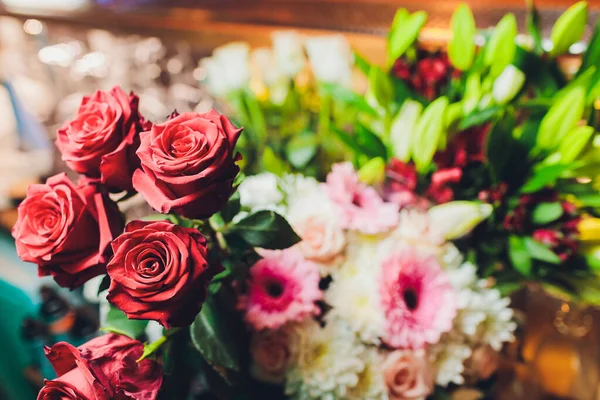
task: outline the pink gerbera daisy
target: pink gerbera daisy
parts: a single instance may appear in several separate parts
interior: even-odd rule
[[[319,287],[320,274],[317,265],[303,258],[302,254],[296,248],[279,251],[265,251],[260,253],[265,257],[251,267],[248,294],[241,299],[241,305],[246,311],[245,320],[257,330],[268,328],[275,329],[290,321],[300,321],[310,315],[316,315],[320,311],[315,302],[323,298],[323,294]]]
[[[325,188],[329,197],[339,210],[341,226],[347,229],[357,230],[367,234],[375,234],[387,231],[396,226],[399,218],[398,214],[399,208],[397,204],[384,202],[374,189],[360,182],[358,176],[351,163],[342,163],[333,165],[332,170],[328,176]]]
[[[435,257],[422,257],[418,255],[411,249],[405,249],[394,253],[383,261],[380,285],[380,296],[386,319],[386,331],[384,341],[389,345],[395,348],[421,348],[427,343],[435,343],[439,341],[441,334],[451,329],[453,320],[457,313],[455,293],[446,275]]]

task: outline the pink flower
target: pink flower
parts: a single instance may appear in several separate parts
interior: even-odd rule
[[[280,327],[289,321],[300,321],[311,315],[317,315],[320,311],[315,302],[322,299],[323,294],[319,288],[320,275],[317,265],[304,259],[299,251],[294,248],[281,251],[263,251],[263,258],[251,267],[248,294],[241,299],[240,306],[246,310],[245,320],[257,330],[268,328],[275,329]]]
[[[394,253],[383,261],[380,283],[380,295],[384,312],[386,316],[386,333],[383,339],[389,345],[395,348],[421,348],[427,343],[438,343],[441,334],[450,330],[457,311],[455,293],[447,277],[437,260],[433,257],[418,256],[412,249],[404,249]]]
[[[433,392],[434,382],[434,377],[432,369],[423,350],[409,351],[393,351],[387,358],[383,367],[384,371],[383,373],[384,381],[388,394],[390,400],[411,400],[424,399]]]
[[[351,163],[342,163],[333,165],[332,172],[328,175],[325,187],[328,195],[340,212],[341,226],[346,229],[357,230],[367,234],[374,234],[387,231],[396,226],[399,219],[398,213],[399,209],[398,205],[384,202],[374,189],[360,182],[358,176]]]

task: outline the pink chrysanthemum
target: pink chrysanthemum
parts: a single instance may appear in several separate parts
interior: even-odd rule
[[[351,163],[334,164],[327,180],[325,187],[329,197],[339,210],[342,228],[357,230],[367,234],[374,234],[387,231],[396,226],[398,222],[398,205],[384,202],[374,189],[360,182],[358,176]]]
[[[386,333],[383,339],[389,345],[395,348],[421,348],[427,343],[435,343],[439,341],[441,334],[451,329],[453,320],[457,313],[455,293],[446,275],[437,260],[433,257],[422,257],[418,255],[411,249],[405,249],[394,253],[383,261],[380,285],[380,296],[386,319]]]
[[[303,258],[301,253],[296,248],[279,251],[265,251],[261,253],[264,258],[258,261],[250,270],[250,278],[248,292],[241,300],[241,305],[246,311],[245,320],[257,330],[268,328],[275,329],[290,321],[300,321],[310,315],[316,315],[320,311],[315,302],[323,298],[323,294],[319,287],[320,274],[317,265]]]

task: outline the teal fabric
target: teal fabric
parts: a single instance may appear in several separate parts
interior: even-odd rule
[[[30,298],[21,290],[5,282],[0,279],[0,385],[3,394],[7,396],[7,400],[34,400],[37,394],[23,375],[24,369],[39,362],[39,351],[32,350],[30,345],[21,338],[20,329],[23,319],[28,316],[36,316],[36,307]]]

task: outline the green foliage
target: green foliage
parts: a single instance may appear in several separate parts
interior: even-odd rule
[[[287,159],[294,168],[301,169],[305,168],[316,155],[318,148],[318,136],[310,132],[306,132],[295,136],[286,144],[286,151]]]
[[[242,237],[245,241],[253,246],[268,249],[284,249],[292,246],[301,240],[288,223],[282,216],[272,211],[266,210],[260,210],[249,215],[234,224],[227,227],[225,233],[229,234],[234,233]]]
[[[501,19],[495,28],[485,48],[484,63],[491,68],[491,75],[498,76],[504,69],[508,65],[513,61],[515,55],[516,49],[515,39],[518,32],[517,27],[517,22],[514,14],[508,13]]]
[[[563,214],[563,210],[562,205],[558,202],[548,202],[546,203],[541,203],[537,205],[533,212],[532,217],[532,221],[536,224],[540,225],[544,225],[555,221],[560,218]]]
[[[482,125],[495,119],[501,114],[504,109],[502,106],[496,106],[498,105],[485,108],[481,110],[476,110],[467,115],[460,123],[458,127],[459,130],[465,130],[473,127]]]
[[[240,371],[240,360],[238,344],[232,337],[231,328],[227,325],[224,314],[222,313],[213,297],[209,297],[203,306],[201,311],[196,318],[190,327],[190,336],[195,347],[202,355],[208,363],[217,369],[224,368],[228,370]]]
[[[273,150],[271,147],[265,147],[263,151],[262,162],[263,167],[265,171],[270,172],[276,175],[280,176],[285,174],[289,172],[289,167],[286,162],[279,157]]]
[[[553,43],[553,47],[549,54],[552,56],[557,56],[567,52],[570,46],[580,40],[584,33],[587,22],[587,2],[581,1],[568,8],[558,19],[553,26],[550,38]]]
[[[546,245],[536,241],[530,237],[524,237],[523,240],[526,249],[529,253],[530,257],[537,260],[553,264],[560,264],[561,262],[560,258]]]
[[[506,168],[510,168],[510,161],[514,146],[516,141],[512,134],[515,124],[514,116],[509,115],[498,121],[493,127],[487,137],[486,150],[486,154],[490,167],[492,175],[497,183],[504,180],[506,176],[504,172]]]
[[[532,177],[525,183],[521,189],[521,193],[532,193],[540,190],[548,186],[554,185],[558,178],[566,171],[572,168],[572,165],[558,164],[554,164],[541,167],[535,170]]]
[[[582,118],[585,106],[585,98],[586,92],[584,88],[580,86],[575,86],[562,96],[552,106],[542,120],[537,137],[537,147],[541,149],[548,150],[554,149],[562,140],[568,132],[572,130],[579,120]]]
[[[377,116],[377,112],[368,104],[364,97],[345,87],[335,84],[322,83],[320,86],[324,94],[355,109],[360,112],[373,116]]]
[[[359,179],[363,182],[370,185],[382,184],[385,177],[385,162],[381,157],[377,157],[370,160],[362,166],[358,172]]]
[[[230,198],[226,205],[221,209],[220,214],[224,222],[229,222],[241,211],[240,195],[237,190]]]
[[[527,8],[528,10],[526,22],[526,26],[527,30],[531,36],[534,45],[533,50],[536,55],[540,55],[543,53],[542,38],[541,26],[540,21],[540,17],[533,0],[527,0]]]
[[[531,276],[532,272],[532,267],[533,263],[528,250],[526,246],[524,238],[514,235],[509,236],[508,246],[509,258],[510,258],[513,268],[521,274],[526,277]]]
[[[420,32],[427,20],[427,13],[421,10],[410,15],[406,9],[399,9],[396,13],[388,35],[388,47],[387,51],[388,55],[388,66],[391,67],[397,58],[401,57],[414,43],[418,38]]]
[[[121,310],[111,305],[106,318],[106,325],[101,329],[105,331],[128,336],[135,339],[139,338],[143,335],[148,324],[148,320],[139,320],[129,319]]]
[[[446,111],[448,107],[448,99],[445,97],[439,97],[430,104],[424,111],[419,119],[415,128],[414,139],[411,150],[417,169],[422,172],[428,168],[435,152],[438,147],[438,143],[441,135],[446,134],[445,130],[446,124]]]
[[[472,13],[467,4],[463,3],[456,8],[451,20],[451,25],[453,34],[448,46],[448,53],[450,60],[455,67],[461,71],[465,71],[470,68],[473,63],[475,57],[476,47],[474,40],[476,32],[476,24]]]
[[[578,71],[578,75],[584,72],[590,68],[600,65],[600,20],[596,23],[592,37],[584,54],[582,58],[582,63]]]
[[[574,162],[590,142],[591,139],[594,134],[594,128],[587,126],[578,126],[573,129],[564,137],[557,150],[561,157],[560,159],[562,163],[570,163]]]
[[[405,101],[397,115],[392,122],[390,133],[390,141],[394,156],[404,162],[408,162],[411,157],[411,142],[414,135],[414,129],[416,125],[423,108],[421,104],[412,100]]]
[[[389,75],[380,68],[376,66],[372,66],[369,73],[369,91],[378,104],[385,109],[388,109],[394,99],[394,88]]]

